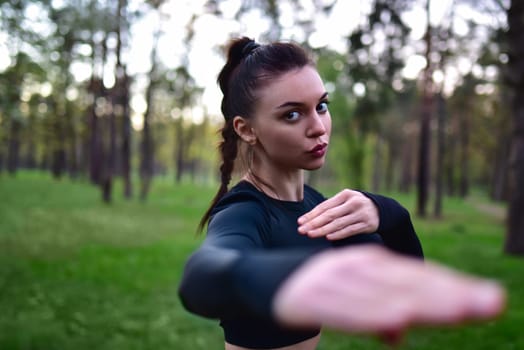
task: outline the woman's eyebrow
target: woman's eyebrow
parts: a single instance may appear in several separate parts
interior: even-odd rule
[[[306,104],[302,102],[288,101],[276,107],[276,109],[280,109],[288,107],[300,107]],[[328,96],[328,92],[324,92],[320,98],[319,97],[319,101],[321,101],[323,100]]]

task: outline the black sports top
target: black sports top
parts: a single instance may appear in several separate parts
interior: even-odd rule
[[[271,309],[273,296],[282,282],[303,262],[313,254],[333,247],[364,243],[375,243],[382,244],[400,253],[417,257],[423,257],[422,248],[411,223],[409,212],[392,199],[364,192],[378,207],[380,219],[378,233],[357,235],[338,241],[330,241],[324,238],[310,238],[297,232],[297,219],[326,199],[322,195],[309,186],[304,186],[304,200],[297,202],[276,200],[259,191],[249,182],[241,181],[220,200],[212,211],[206,238],[201,246],[188,260],[179,289],[179,295],[186,309],[201,316],[220,319],[227,343],[249,348],[272,348],[292,345],[315,336],[319,333],[319,329],[287,329],[280,326],[273,319]]]

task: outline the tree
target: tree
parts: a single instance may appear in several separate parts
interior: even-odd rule
[[[123,38],[127,33],[127,12],[126,10],[127,0],[119,0],[117,11],[117,43],[116,54],[117,60],[115,72],[115,78],[116,82],[113,91],[113,103],[116,114],[122,118],[122,141],[121,154],[122,162],[121,173],[124,183],[124,197],[129,199],[132,195],[131,170],[131,123],[129,102],[130,100],[130,78],[127,72],[126,65],[122,63],[122,56]]]
[[[37,51],[41,50],[45,42],[39,32],[35,31],[34,27],[21,25],[25,20],[27,8],[30,6],[43,8],[46,4],[46,0],[41,3],[27,0],[12,1],[0,1],[0,30],[3,34],[7,34],[7,39],[4,43],[7,55],[12,63],[0,74],[0,125],[3,129],[0,133],[0,171],[3,167],[3,160],[5,159],[8,173],[15,174],[20,164],[20,152],[22,145],[25,125],[28,121],[27,116],[22,109],[22,97],[23,87],[28,83],[39,82],[44,72],[39,62],[27,52],[27,47],[32,47]]]
[[[200,94],[200,90],[195,85],[195,83],[184,66],[182,66],[176,69],[176,78],[172,83],[175,94],[175,101],[181,113],[175,120],[175,157],[175,182],[180,183],[189,163],[189,150],[195,138],[195,127],[192,122],[189,128],[183,114],[190,109],[196,98]]]
[[[7,148],[6,166],[7,170],[10,174],[14,175],[18,169],[20,164],[20,151],[22,143],[22,137],[24,126],[28,122],[26,113],[22,113],[22,89],[25,82],[36,82],[40,80],[43,75],[43,71],[39,64],[33,61],[28,55],[19,50],[14,59],[15,63],[0,75],[0,115],[6,131],[5,135]]]
[[[153,42],[150,56],[151,66],[149,73],[149,83],[146,89],[145,96],[147,106],[143,118],[143,122],[141,146],[141,151],[140,174],[141,179],[140,200],[145,201],[148,195],[154,171],[154,148],[153,139],[151,133],[151,119],[154,113],[154,93],[160,79],[159,68],[160,62],[157,54],[159,38],[162,32],[162,15],[159,8],[162,1],[153,4],[159,16],[159,20],[156,28],[153,34]]]
[[[513,95],[512,100],[512,108],[513,130],[511,141],[511,148],[509,164],[509,185],[510,189],[509,194],[508,222],[506,239],[504,249],[507,253],[519,255],[524,255],[524,215],[521,214],[524,207],[524,95],[524,35],[524,2],[517,0],[511,0],[511,4],[507,10],[508,29],[507,33],[508,55],[509,59],[507,67],[507,81],[511,89]]]
[[[433,81],[432,74],[434,68],[431,61],[433,30],[430,21],[430,0],[426,1],[426,10],[427,18],[426,31],[424,37],[426,66],[423,72],[422,95],[420,117],[419,146],[417,180],[417,214],[422,217],[426,217],[427,205],[429,195],[430,173],[430,149],[431,139],[430,126],[432,117],[433,99]]]
[[[349,166],[353,175],[352,181],[355,188],[364,188],[364,170],[365,150],[370,135],[374,134],[378,135],[377,140],[382,137],[381,132],[389,132],[381,129],[381,117],[393,106],[396,93],[392,85],[401,80],[399,71],[403,68],[403,63],[398,51],[406,44],[409,30],[401,18],[400,14],[409,7],[410,1],[399,1],[393,2],[382,0],[374,0],[372,4],[371,12],[367,16],[366,21],[349,36],[349,50],[346,63],[346,71],[347,77],[351,82],[352,90],[356,91],[355,106],[352,117],[348,122],[347,130],[349,131],[347,136],[349,153]],[[374,169],[376,173],[380,169]]]

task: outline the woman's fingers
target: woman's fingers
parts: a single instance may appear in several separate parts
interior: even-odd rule
[[[296,326],[323,325],[330,328],[351,332],[366,332],[393,339],[409,327],[415,325],[434,325],[457,324],[467,320],[480,320],[495,317],[503,310],[505,297],[503,289],[495,283],[465,275],[438,265],[396,255],[382,248],[371,246],[360,246],[331,251],[319,254],[293,273],[277,292],[274,301],[274,311],[277,318],[285,323]]]
[[[375,232],[379,224],[379,217],[378,210],[370,199],[359,192],[348,190],[344,190],[333,197],[325,201],[298,219],[299,226],[297,231],[302,234],[306,234],[311,237],[317,237],[326,236],[330,239],[341,239],[354,234]]]
[[[311,226],[316,226],[323,222],[324,218],[318,220],[319,216],[323,214],[330,209],[337,207],[346,202],[350,195],[351,190],[343,190],[334,196],[326,200],[319,204],[313,209],[309,212],[305,214],[298,219],[298,224],[303,225],[307,223]]]

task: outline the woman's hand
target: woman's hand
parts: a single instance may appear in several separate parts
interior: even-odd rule
[[[435,325],[458,324],[467,320],[490,319],[501,313],[504,307],[505,297],[503,289],[492,281],[483,280],[462,274],[438,265],[397,255],[381,247],[369,245],[338,249],[316,255],[294,272],[277,291],[273,303],[273,312],[277,320],[290,326],[307,327],[323,325],[329,328],[355,333],[369,333],[378,335],[388,342],[399,340],[404,330],[413,325]]]
[[[319,237],[324,236],[328,239],[333,240],[337,240],[361,233],[373,233],[378,229],[379,223],[379,212],[373,201],[361,193],[356,191],[345,189],[337,194],[333,197],[326,200],[298,219],[298,232],[302,234],[306,234],[311,237]]]

